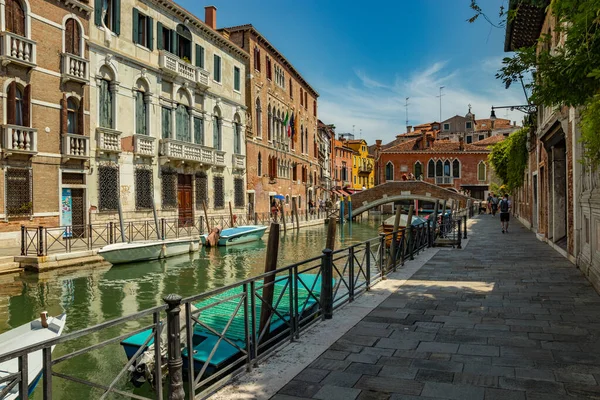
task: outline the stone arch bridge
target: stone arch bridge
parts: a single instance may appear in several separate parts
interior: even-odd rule
[[[438,186],[422,181],[392,181],[379,185],[367,190],[357,192],[351,196],[352,206],[353,210],[351,215],[354,217],[373,208],[386,204],[402,200],[418,200],[435,202],[437,200],[443,201],[447,200],[453,204],[457,201],[460,208],[466,207],[468,200],[472,201],[476,200],[455,191]],[[344,214],[348,216],[348,207],[345,207]]]

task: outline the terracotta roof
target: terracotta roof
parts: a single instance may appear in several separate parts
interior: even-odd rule
[[[512,121],[508,119],[498,118],[494,121],[494,129],[507,128],[512,126],[511,122]],[[491,119],[487,118],[489,119],[478,119],[475,121],[479,131],[481,128],[486,128],[487,130],[492,129],[492,123]]]
[[[319,97],[319,93],[313,88],[308,83],[302,76],[286,58],[273,45],[251,24],[246,24],[242,25],[218,29],[221,30],[225,29],[230,32],[245,31],[251,31],[258,37],[259,41],[262,41],[272,52],[276,54],[280,61],[288,67],[296,76],[312,93],[315,97]]]
[[[502,141],[506,138],[505,137],[504,135],[494,135],[482,140],[472,143],[475,146],[485,147],[493,145]]]
[[[430,147],[420,150],[418,142],[422,139],[413,139],[389,148],[381,152],[384,153],[411,152],[426,152],[430,153],[447,152],[457,152],[474,151],[476,152],[487,151],[479,147],[469,144],[463,143],[463,150],[460,150],[460,142],[445,140],[433,140]]]

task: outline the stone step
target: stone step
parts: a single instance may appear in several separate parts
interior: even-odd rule
[[[458,245],[458,241],[453,239],[451,239],[437,238],[435,241],[435,246],[437,247],[454,246]]]
[[[11,261],[13,262],[1,262],[0,265],[0,274],[6,274],[18,272],[21,272],[22,270],[19,263],[17,262]]]

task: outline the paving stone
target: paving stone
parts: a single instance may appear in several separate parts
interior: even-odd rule
[[[412,395],[420,395],[423,388],[423,383],[411,380],[399,379],[392,379],[385,377],[363,376],[354,387],[363,390],[371,390],[381,392],[394,393]]]
[[[484,400],[484,388],[465,385],[457,385],[445,383],[426,382],[421,393],[423,396],[427,396],[435,398],[439,398],[457,400]]]
[[[566,392],[570,395],[575,395],[585,397],[594,398],[596,399],[600,397],[600,386],[596,385],[584,385],[577,383],[566,383],[565,386]]]
[[[390,394],[381,392],[362,390],[360,394],[357,398],[357,400],[386,400],[390,399]]]
[[[427,369],[440,371],[457,372],[462,372],[463,368],[463,364],[449,361],[450,362],[436,361],[415,359],[411,366],[414,368],[423,369]]]
[[[389,365],[384,365],[380,371],[378,376],[384,377],[406,379],[414,379],[416,375],[418,370],[414,368],[397,366]]]
[[[510,390],[493,388],[485,388],[485,400],[526,400],[525,392],[521,391]]]
[[[419,342],[418,340],[404,340],[385,338],[381,338],[377,343],[375,347],[406,350],[414,349],[418,346]]]
[[[377,375],[380,371],[382,369],[382,365],[366,364],[362,363],[358,363],[354,363],[350,363],[352,364],[346,368],[345,371],[351,373],[356,373],[366,375]]]
[[[454,372],[440,371],[433,370],[419,369],[416,375],[415,380],[425,382],[425,381],[436,382],[444,382],[451,383],[454,379]]]
[[[454,376],[454,384],[461,384],[477,386],[486,387],[498,387],[498,377],[494,376],[476,374],[466,373],[455,373]]]
[[[380,357],[380,356],[376,355],[360,353],[358,354],[352,353],[354,354],[350,354],[347,358],[348,361],[364,363],[371,364],[376,364]]]
[[[515,368],[515,377],[518,379],[528,379],[544,381],[555,381],[554,373],[550,370],[537,369],[525,368]]]
[[[376,337],[389,337],[392,333],[394,329],[385,329],[369,327],[354,327],[348,331],[348,334],[354,335],[358,335]]]
[[[269,399],[272,400],[308,400],[311,398],[292,396],[291,395],[279,394],[279,393]]]
[[[341,342],[339,341],[335,343],[328,349],[331,350],[353,352],[358,353],[362,351],[364,347],[362,346],[346,342]]]
[[[459,345],[454,343],[450,343],[428,342],[421,342],[417,348],[417,352],[423,352],[423,351],[427,352],[448,353],[456,353],[458,349]]]
[[[491,362],[492,358],[491,357],[483,356],[477,356],[457,354],[453,354],[451,358],[451,361],[457,362],[465,364],[472,364],[470,363],[479,364],[486,364],[491,365]]]
[[[403,367],[407,367],[411,365],[412,361],[412,359],[408,358],[392,357],[388,357],[384,356],[378,360],[377,364],[382,365],[386,365]]]
[[[320,358],[310,364],[310,368],[320,369],[327,370],[338,370],[340,371],[346,369],[351,363],[350,361],[340,360],[334,360],[328,359]]]
[[[500,377],[499,380],[499,384],[500,388],[513,390],[517,390],[534,391],[542,393],[564,393],[565,391],[563,385],[560,383],[544,381],[533,380],[517,379],[512,378]]]
[[[500,351],[499,347],[495,346],[480,345],[466,344],[461,344],[458,350],[458,354],[474,355],[481,356],[500,356]]]
[[[430,355],[427,359],[431,360],[444,361],[450,361],[453,354],[447,353],[429,353]]]
[[[323,358],[327,359],[340,360],[344,360],[350,353],[351,352],[332,350],[327,350],[320,356]]]
[[[376,348],[372,347],[364,347],[360,353],[361,354],[375,355],[380,357],[385,356],[390,357],[394,355],[395,350],[393,349]]]
[[[312,383],[300,381],[293,380],[286,385],[278,392],[281,394],[300,397],[306,397],[311,398],[315,394],[321,389],[321,385],[316,383]]]
[[[318,383],[330,373],[330,371],[326,370],[310,368],[306,368],[297,375],[294,379],[295,380]]]
[[[321,385],[327,385],[347,387],[352,387],[359,380],[362,375],[359,373],[353,373],[342,371],[332,371],[326,378],[321,381]]]
[[[515,377],[515,369],[512,367],[507,367],[491,365],[484,364],[470,363],[465,363],[464,368],[464,372],[466,373],[501,377],[499,376],[508,377]]]
[[[351,335],[347,333],[340,338],[339,342],[344,343],[348,343],[363,346],[372,346],[376,343],[378,339],[377,337],[373,337],[358,335]]]
[[[556,381],[562,382],[575,383],[579,383],[587,385],[596,385],[597,382],[593,375],[589,374],[576,373],[572,372],[564,371],[554,371]]]
[[[529,359],[534,360],[550,361],[554,360],[554,355],[553,357],[552,351],[543,349],[518,348],[516,347],[504,347],[503,345],[500,349],[501,355],[503,357],[517,357]]]
[[[357,389],[345,387],[341,387],[329,385],[325,385],[312,397],[316,399],[327,400],[353,400],[357,398],[361,391]]]

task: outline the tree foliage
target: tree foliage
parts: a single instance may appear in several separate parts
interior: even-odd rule
[[[585,152],[585,162],[594,168],[600,166],[600,0],[551,0],[547,10],[556,20],[553,30],[542,32],[537,43],[533,47],[519,49],[510,57],[504,58],[502,67],[496,76],[503,81],[506,87],[532,73],[534,78],[526,87],[531,93],[531,100],[535,105],[559,108],[565,106],[580,108],[581,114],[580,126]],[[518,15],[519,7],[524,4],[530,4],[538,6],[545,3],[539,0],[511,0],[517,3],[507,12],[501,11],[500,18],[506,22]],[[483,13],[476,0],[471,0],[471,7],[475,13],[475,18]]]
[[[523,185],[524,177],[524,173],[527,166],[528,154],[526,147],[528,127],[524,127],[514,132],[504,140],[494,145],[490,154],[488,160],[497,175],[501,180],[508,191],[511,193]]]

